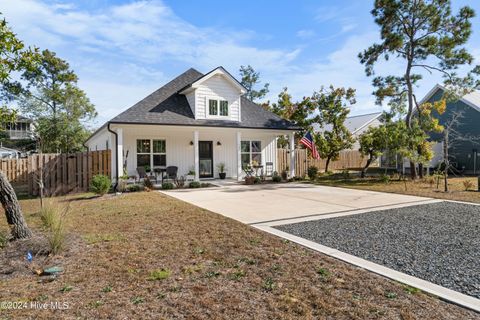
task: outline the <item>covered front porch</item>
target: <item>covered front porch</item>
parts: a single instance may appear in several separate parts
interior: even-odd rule
[[[278,171],[277,162],[277,138],[281,135],[288,135],[290,142],[290,155],[292,163],[294,162],[294,132],[283,130],[235,128],[225,127],[208,127],[118,124],[112,124],[110,129],[117,135],[110,144],[113,150],[112,155],[112,168],[118,167],[118,177],[123,175],[134,176],[139,174],[137,168],[142,167],[152,171],[159,168],[165,168],[171,166],[178,167],[177,176],[193,175],[195,181],[218,178],[222,163],[228,179],[242,180],[245,175],[244,169],[247,164],[256,164],[262,169],[268,166],[274,171]],[[289,172],[290,176],[295,176],[294,165],[291,165]]]

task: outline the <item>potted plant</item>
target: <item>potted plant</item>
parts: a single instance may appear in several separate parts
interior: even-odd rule
[[[187,174],[185,178],[186,181],[194,181],[195,179],[195,170],[191,169],[190,169]]]
[[[225,163],[221,162],[223,163],[219,163],[217,166],[218,171],[220,179],[225,179],[226,177],[226,173],[225,169],[226,169]]]

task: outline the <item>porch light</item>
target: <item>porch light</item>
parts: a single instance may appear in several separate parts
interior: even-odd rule
[[[222,145],[220,141],[217,141],[217,146],[221,146]]]
[[[191,145],[189,146],[191,146],[195,145],[194,144],[193,140],[192,142],[191,140],[189,144]]]

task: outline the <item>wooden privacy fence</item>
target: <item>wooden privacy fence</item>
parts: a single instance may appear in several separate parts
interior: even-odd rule
[[[44,192],[47,195],[54,195],[65,194],[72,192],[87,191],[91,180],[94,175],[101,174],[111,177],[111,153],[110,150],[98,151],[82,152],[70,154],[35,154],[22,159],[5,159],[0,161],[0,168],[5,174],[16,190],[27,190],[28,194],[34,196],[39,195],[39,181],[43,180]]]
[[[329,170],[336,170],[358,168],[363,167],[366,163],[366,158],[363,158],[359,151],[353,150],[348,150],[344,151],[341,151],[338,161],[330,161]],[[310,156],[307,157],[307,149],[295,149],[295,174],[298,176],[303,176],[307,175],[307,169],[311,166],[316,166],[321,171],[325,170],[326,159],[313,160]],[[289,167],[290,161],[290,157],[289,150],[285,149],[277,149],[277,160],[279,172],[286,170],[287,166]]]

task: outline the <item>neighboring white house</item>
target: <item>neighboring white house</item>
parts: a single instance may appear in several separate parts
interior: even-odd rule
[[[347,117],[344,123],[345,127],[349,130],[355,140],[354,145],[349,149],[354,150],[359,150],[360,146],[358,139],[360,135],[371,127],[377,127],[381,125],[380,119],[383,112],[377,112],[375,113],[366,114],[360,115]],[[324,126],[326,128],[320,128],[316,123],[313,129],[317,132],[321,131],[322,132],[331,130],[331,125]]]
[[[178,175],[185,175],[191,170],[195,170],[195,180],[218,177],[217,165],[223,162],[226,166],[227,177],[241,179],[244,175],[243,169],[246,163],[256,162],[265,166],[270,162],[273,166],[273,170],[277,170],[277,155],[276,140],[279,135],[288,135],[290,140],[290,159],[294,164],[294,132],[299,129],[291,123],[266,110],[244,97],[245,89],[235,78],[222,67],[218,67],[206,74],[202,74],[194,69],[190,69],[106,123],[87,140],[86,144],[90,150],[112,149],[112,174],[114,178],[122,175],[125,169],[129,175],[137,175],[137,167],[148,166],[152,168],[171,166],[178,166]],[[294,165],[290,165],[290,174],[294,177]]]

